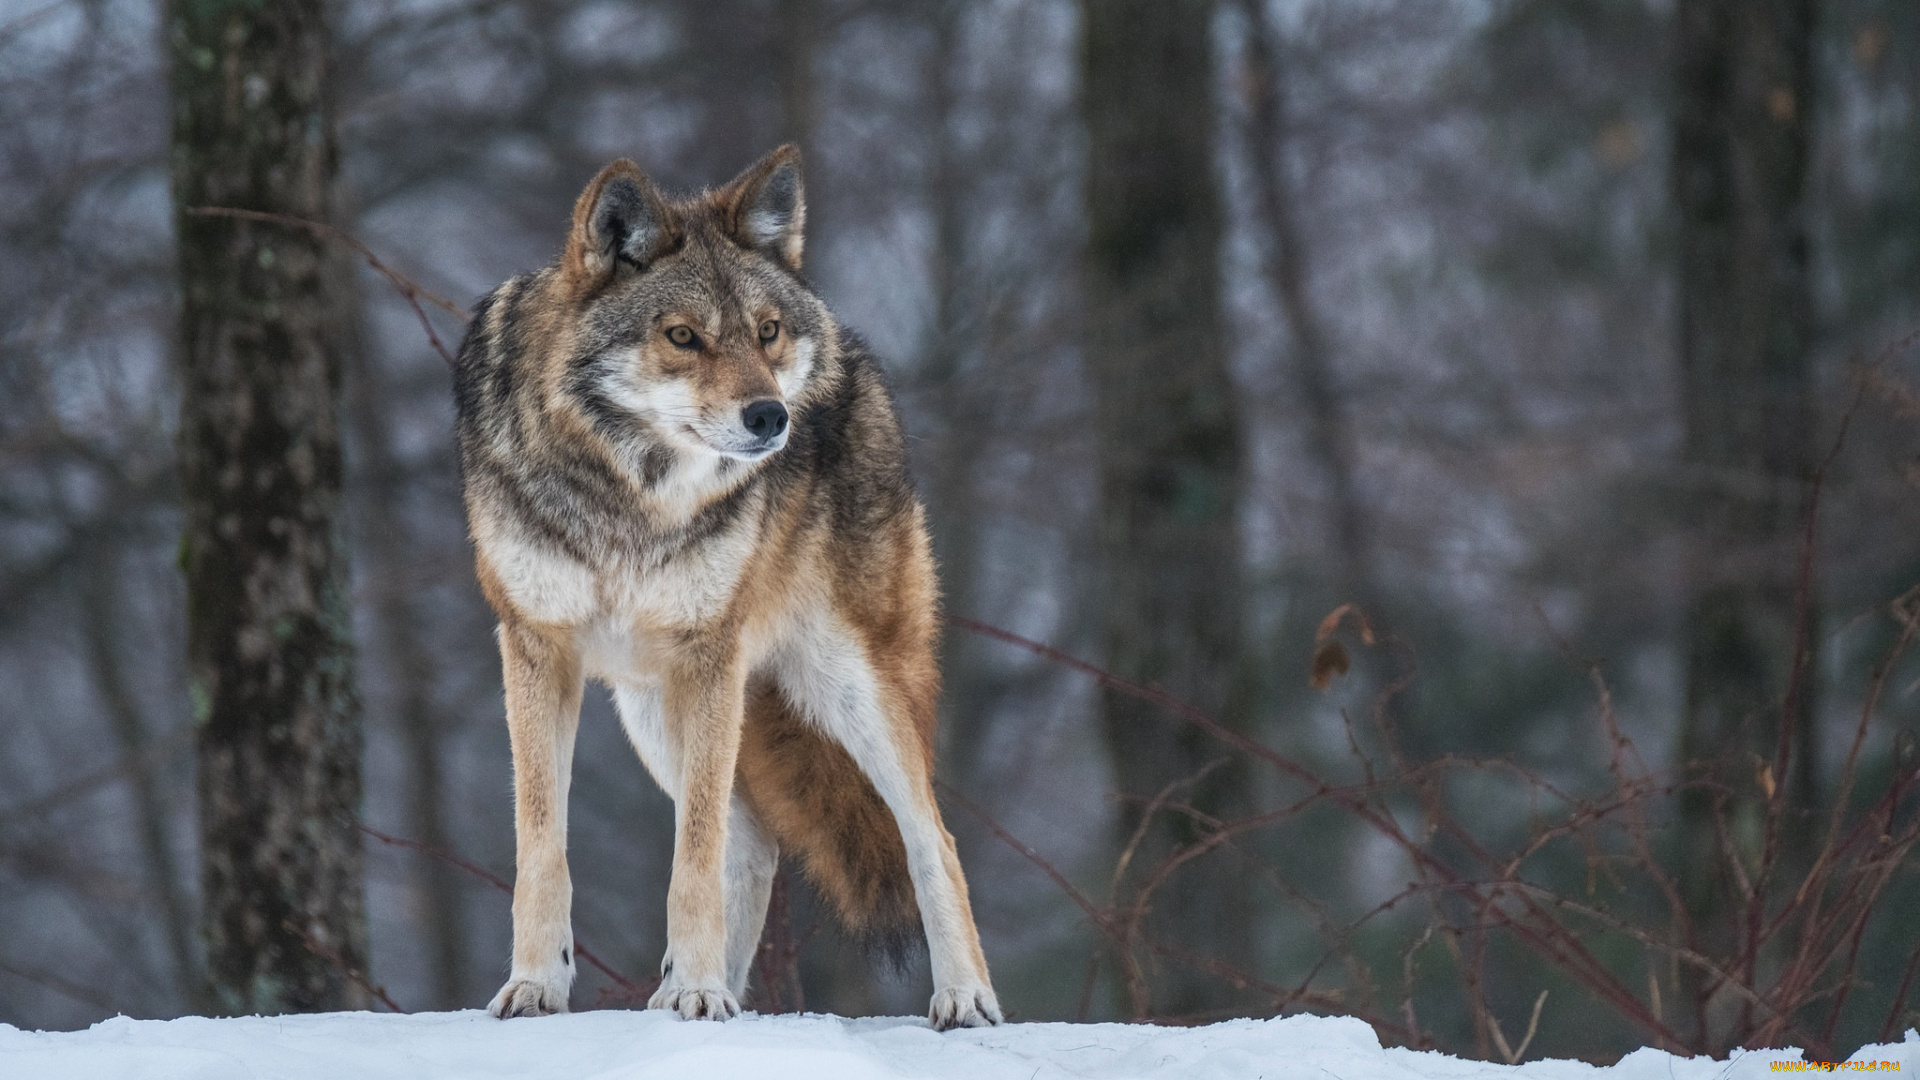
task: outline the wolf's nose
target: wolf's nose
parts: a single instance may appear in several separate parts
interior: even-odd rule
[[[770,440],[778,437],[786,430],[789,420],[787,409],[781,402],[773,400],[762,400],[751,403],[742,411],[742,422],[749,434],[761,440]]]

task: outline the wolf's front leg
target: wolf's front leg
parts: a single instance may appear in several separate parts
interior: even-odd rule
[[[495,1017],[537,1016],[566,1011],[575,967],[570,922],[571,885],[565,850],[568,788],[582,693],[582,675],[572,642],[561,633],[503,621],[500,634],[515,788],[516,882],[512,906],[513,948],[510,978],[488,1006]]]
[[[676,1011],[685,1019],[727,1019],[739,1014],[738,998],[727,984],[727,920],[724,872],[733,784],[743,721],[744,682],[732,642],[683,661],[664,681],[665,715],[670,740],[678,745],[681,782],[676,807],[675,846],[668,897],[667,949],[661,985],[649,1002],[649,1007]]]

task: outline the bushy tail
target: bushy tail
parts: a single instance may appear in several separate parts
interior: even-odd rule
[[[847,930],[874,960],[898,972],[924,944],[924,934],[900,831],[892,813],[846,750],[799,717],[773,686],[757,680],[749,687],[739,772],[749,802],[785,853],[798,854],[810,882],[826,897]]]

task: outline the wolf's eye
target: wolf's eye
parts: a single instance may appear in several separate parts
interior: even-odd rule
[[[769,319],[761,323],[759,330],[759,339],[764,344],[773,342],[778,336],[780,332],[780,324],[778,320]]]
[[[697,348],[699,344],[699,338],[690,328],[684,325],[674,325],[667,329],[666,336],[671,343],[680,348],[685,349]]]

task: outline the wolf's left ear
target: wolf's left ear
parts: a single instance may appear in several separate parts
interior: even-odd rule
[[[589,184],[577,201],[563,265],[568,275],[581,285],[597,284],[608,278],[624,263],[639,269],[668,249],[677,234],[672,213],[650,180],[632,160],[619,159],[605,167]]]
[[[764,252],[798,273],[802,263],[805,206],[799,149],[791,143],[778,147],[716,193],[715,199],[725,214],[732,236],[743,246]]]

